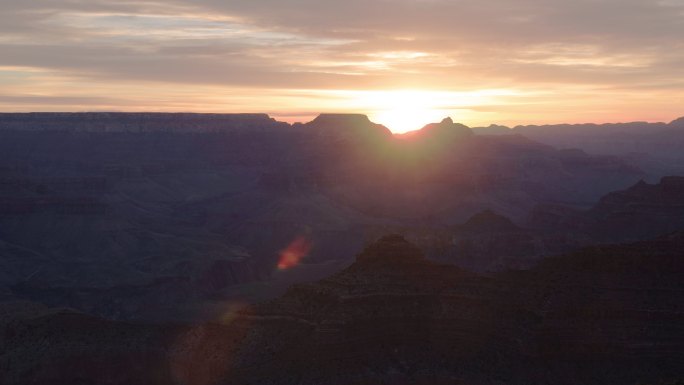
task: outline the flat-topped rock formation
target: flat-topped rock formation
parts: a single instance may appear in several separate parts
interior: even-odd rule
[[[289,124],[277,121],[266,114],[230,114],[160,113],[94,112],[82,113],[0,113],[0,130],[57,131],[116,132],[219,132],[227,130],[257,130],[287,128]]]
[[[305,124],[307,128],[319,130],[323,133],[330,132],[347,132],[352,135],[362,134],[365,130],[381,132],[385,136],[391,135],[391,131],[383,125],[374,123],[369,119],[367,115],[361,114],[346,114],[324,113],[319,115],[313,120]]]

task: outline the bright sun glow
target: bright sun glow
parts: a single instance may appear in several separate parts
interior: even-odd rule
[[[401,133],[421,128],[428,123],[439,121],[449,115],[449,111],[442,105],[444,95],[438,95],[434,92],[418,91],[390,91],[386,92],[380,92],[370,93],[366,95],[365,104],[371,106],[373,110],[370,114],[373,121],[383,124],[396,133]]]
[[[372,115],[371,119],[386,126],[396,133],[401,133],[418,129],[431,122],[439,121],[449,115],[448,111],[444,111],[435,107],[430,97],[420,92],[402,91],[381,95],[382,99],[378,100],[375,104],[384,104],[384,108],[376,110]]]
[[[514,94],[509,90],[485,90],[465,92],[408,90],[390,90],[388,91],[335,91],[336,96],[350,100],[346,109],[361,111],[367,111],[371,120],[386,126],[395,133],[401,133],[422,128],[426,124],[440,121],[444,118],[451,116],[455,121],[463,121],[468,119],[471,114],[470,107],[484,105],[492,102],[498,96]]]

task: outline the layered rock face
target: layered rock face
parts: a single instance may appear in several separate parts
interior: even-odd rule
[[[462,225],[451,227],[451,244],[447,252],[435,254],[434,258],[455,264],[472,271],[487,272],[518,268],[528,268],[532,266],[544,255],[551,255],[557,252],[564,251],[567,245],[557,240],[546,239],[533,231],[517,226],[507,218],[490,211],[485,211],[475,215]]]
[[[503,352],[512,350],[517,343],[504,333],[506,329],[523,330],[511,314],[513,305],[499,303],[499,289],[492,281],[448,265],[440,265],[427,261],[415,246],[396,235],[382,238],[358,255],[355,263],[340,273],[316,283],[295,286],[282,298],[255,307],[246,318],[254,322],[251,327],[260,330],[242,341],[239,351],[247,370],[243,373],[239,368],[235,372],[235,381],[273,381],[275,372],[281,370],[290,378],[282,378],[281,383],[368,383],[387,381],[395,383],[451,383],[456,378],[459,365],[468,365],[496,346]],[[280,345],[281,338],[292,342],[284,346]],[[503,320],[509,320],[506,326],[502,327]],[[293,342],[299,346],[291,351]],[[261,370],[249,370],[250,366]]]
[[[368,238],[368,228],[451,226],[489,207],[519,222],[535,204],[546,201],[591,203],[607,192],[635,183],[643,173],[618,159],[557,150],[516,135],[501,139],[473,136],[468,128],[448,120],[429,125],[411,137],[398,138],[363,115],[322,115],[308,124],[291,125],[260,115],[86,113],[82,114],[0,114],[0,290],[18,298],[71,307],[115,319],[159,319],[173,314],[176,307],[193,307],[235,294],[230,289],[284,275],[277,268],[281,252],[297,239],[305,239],[310,246],[297,280],[319,279],[334,266],[347,265]],[[474,256],[489,253],[487,237],[479,238]],[[276,295],[269,288],[253,295],[260,298]],[[501,241],[517,236],[501,235]]]
[[[369,384],[374,383],[443,384],[617,384],[656,383],[681,377],[684,344],[682,282],[684,237],[681,233],[635,244],[586,249],[573,254],[547,260],[535,269],[486,277],[426,260],[418,249],[400,236],[388,236],[367,247],[348,268],[319,282],[293,286],[283,297],[230,314],[222,322],[193,327],[152,326],[107,322],[73,314],[29,311],[4,323],[0,356],[0,370],[8,384],[39,382],[47,384],[87,383],[274,384]],[[128,362],[131,370],[114,374]]]
[[[598,222],[595,233],[604,234],[613,239],[640,239],[666,233],[680,230],[684,228],[684,177],[666,177],[656,184],[649,184],[641,182],[626,190],[612,193],[601,199],[590,213]]]
[[[539,207],[530,215],[529,226],[540,230],[572,233],[588,237],[594,242],[616,242],[643,239],[684,229],[684,177],[663,177],[659,184],[649,184],[642,181],[625,190],[613,192],[605,196],[592,208],[586,211],[557,207]]]
[[[489,210],[485,210],[474,215],[462,224],[447,226],[422,226],[404,227],[378,226],[369,230],[368,240],[376,240],[388,232],[400,233],[407,239],[421,248],[431,260],[454,264],[471,272],[488,273],[516,269],[529,269],[545,257],[562,254],[592,244],[592,240],[588,235],[557,231],[550,232],[539,229],[519,226],[506,217]]]
[[[450,266],[436,264],[423,259],[417,249],[399,236],[385,237],[367,248],[348,269],[318,283],[294,287],[283,298],[256,307],[251,315],[253,329],[264,324],[264,333],[251,334],[240,348],[248,367],[259,367],[258,371],[237,371],[240,380],[273,381],[275,372],[287,372],[291,379],[275,379],[275,383],[372,383],[386,381],[404,383],[596,383],[633,383],[676,376],[681,365],[683,340],[681,283],[677,277],[684,269],[681,253],[684,237],[678,234],[652,241],[629,245],[589,249],[548,261],[528,272],[506,273],[488,279]],[[297,348],[279,346],[271,340],[276,334],[297,344]]]

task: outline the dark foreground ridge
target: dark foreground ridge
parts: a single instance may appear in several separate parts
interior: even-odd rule
[[[681,378],[684,361],[684,289],[681,278],[684,273],[684,234],[676,233],[653,240],[632,244],[591,248],[546,261],[531,271],[503,273],[489,278],[426,260],[417,248],[399,236],[388,236],[367,247],[347,269],[319,282],[294,286],[282,297],[227,316],[224,321],[195,327],[160,326],[106,321],[72,312],[52,312],[23,308],[4,312],[0,349],[0,375],[5,384],[85,384],[96,383],[121,384],[380,384],[654,384]]]

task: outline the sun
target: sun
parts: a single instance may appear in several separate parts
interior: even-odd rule
[[[334,90],[324,94],[336,103],[335,111],[344,112],[362,112],[367,114],[372,121],[382,124],[395,133],[402,133],[423,128],[426,124],[438,122],[450,116],[462,124],[472,123],[476,121],[478,114],[476,107],[502,104],[501,98],[519,94],[513,90],[499,89],[490,89],[462,91],[427,90],[405,89],[393,90]]]
[[[370,114],[371,119],[386,126],[395,133],[402,133],[422,128],[426,124],[440,120],[448,115],[448,112],[436,105],[440,102],[434,93],[426,91],[418,91],[408,90],[406,91],[397,91],[379,92],[375,94],[369,95],[368,104],[373,106],[373,110]]]
[[[441,112],[427,108],[420,108],[409,106],[406,107],[379,111],[370,116],[372,121],[382,124],[390,129],[393,133],[400,134],[419,129],[429,123],[441,121],[446,115]]]

